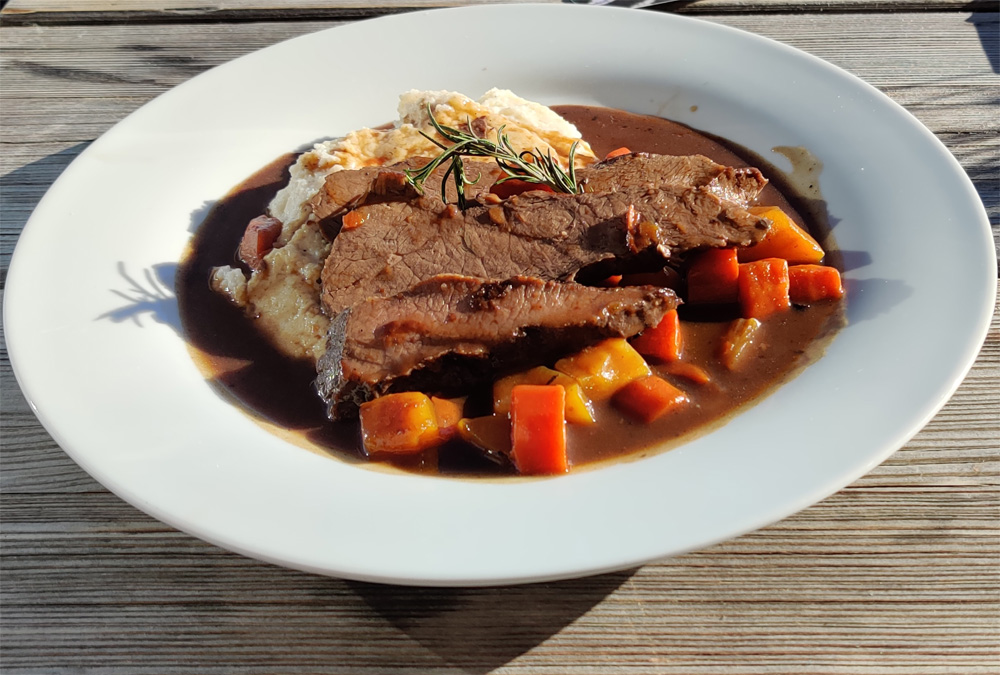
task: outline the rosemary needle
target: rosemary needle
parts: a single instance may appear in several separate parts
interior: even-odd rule
[[[574,141],[568,155],[569,170],[564,170],[553,156],[550,150],[543,154],[539,149],[517,151],[512,145],[503,125],[498,129],[496,142],[477,136],[470,121],[469,133],[440,124],[434,116],[428,103],[427,110],[431,124],[440,136],[452,144],[448,145],[422,131],[423,136],[442,149],[441,153],[420,170],[406,170],[407,181],[422,195],[425,182],[436,169],[446,162],[451,161],[441,187],[442,200],[447,202],[446,191],[449,177],[454,180],[460,209],[466,208],[465,186],[475,184],[480,179],[470,180],[465,175],[462,157],[491,157],[505,174],[497,183],[517,179],[530,183],[548,186],[556,192],[575,194],[579,192],[575,174],[575,158],[578,142]]]

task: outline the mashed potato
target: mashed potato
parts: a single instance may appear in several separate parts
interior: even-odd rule
[[[578,164],[588,164],[595,158],[588,144],[581,140],[578,130],[544,105],[525,100],[506,90],[492,89],[475,102],[460,93],[445,91],[411,91],[401,95],[398,109],[399,119],[390,127],[352,131],[343,137],[320,143],[301,155],[290,169],[290,183],[277,193],[268,208],[269,214],[282,222],[282,230],[272,251],[265,256],[265,268],[246,279],[239,270],[226,266],[213,271],[212,287],[246,309],[277,348],[287,355],[315,360],[325,351],[325,337],[330,320],[320,310],[320,274],[330,246],[312,217],[309,201],[323,186],[326,176],[336,171],[393,164],[415,157],[435,157],[441,150],[419,132],[434,133],[426,112],[429,104],[438,123],[457,128],[471,119],[484,118],[488,136],[494,136],[501,125],[514,147],[549,152],[566,164],[572,143],[579,141],[576,155]]]

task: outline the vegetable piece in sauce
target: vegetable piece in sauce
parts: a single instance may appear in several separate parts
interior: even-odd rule
[[[762,324],[760,320],[753,318],[742,318],[733,321],[726,333],[721,344],[720,355],[721,360],[728,370],[737,370],[742,362],[748,358],[754,351]]]
[[[381,397],[363,404],[360,409],[362,440],[365,452],[369,454],[409,454],[418,453],[441,443],[435,408],[429,397],[419,392],[402,392]]]
[[[648,424],[690,401],[684,392],[660,377],[652,375],[631,382],[616,392],[612,399],[613,404],[629,417],[641,423]]]
[[[842,298],[844,293],[840,273],[833,267],[807,264],[789,267],[790,298],[792,302],[801,303],[809,303]]]
[[[761,241],[751,246],[739,249],[738,253],[740,262],[750,262],[767,258],[783,258],[791,264],[819,263],[826,254],[816,240],[792,220],[784,211],[776,207],[752,207],[748,210],[753,214],[771,220],[771,226]]]
[[[493,386],[494,414],[507,416],[510,411],[511,390],[518,384],[548,384],[562,386],[565,390],[565,416],[568,423],[587,425],[595,422],[590,400],[575,379],[565,374],[544,366],[540,366],[529,370],[508,376],[496,381]]]
[[[466,399],[465,397],[448,399],[431,396],[431,401],[434,407],[435,411],[439,434],[442,440],[447,440],[455,436],[458,432],[458,425],[463,415],[464,406]]]
[[[597,400],[607,399],[616,391],[633,380],[650,375],[651,371],[649,366],[638,352],[623,338],[611,338],[586,348],[556,362],[555,369],[576,379],[591,398]]]
[[[757,261],[740,264],[738,283],[740,304],[744,318],[764,319],[790,308],[788,265],[784,259],[774,258],[768,258]]]
[[[637,337],[632,340],[632,346],[644,357],[650,357],[659,362],[670,362],[680,360],[683,342],[680,319],[677,310],[668,311],[657,325],[646,329]]]
[[[692,261],[687,273],[687,301],[692,304],[713,304],[732,303],[738,301],[738,288],[739,266],[737,250],[732,248],[710,249],[702,252]]]
[[[569,471],[565,423],[565,390],[559,385],[516,385],[511,392],[511,432],[513,460],[519,472],[528,475],[565,473]]]
[[[491,415],[474,418],[464,418],[459,421],[458,428],[459,437],[466,442],[485,452],[487,456],[499,461],[504,461],[511,456],[511,423],[508,415]]]

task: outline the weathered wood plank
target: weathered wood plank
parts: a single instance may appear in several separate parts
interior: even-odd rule
[[[11,0],[0,14],[0,20],[9,25],[36,24],[40,25],[120,23],[237,21],[242,22],[293,20],[357,19],[399,12],[465,5],[492,4],[517,4],[533,0],[376,0],[372,2],[360,0],[211,0],[204,2],[189,0],[170,0],[154,3],[143,0]],[[996,5],[988,0],[663,0],[659,5],[643,11],[667,11],[686,14],[749,14],[807,12],[866,12],[993,11]],[[614,0],[614,5],[626,7],[648,7],[650,0]],[[572,0],[577,4],[607,4],[612,0]],[[540,0],[555,4],[567,0]]]

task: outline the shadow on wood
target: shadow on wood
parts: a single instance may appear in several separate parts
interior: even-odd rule
[[[430,652],[461,672],[476,675],[489,673],[533,649],[588,612],[627,581],[636,570],[631,570],[581,579],[558,582],[480,589],[402,587],[354,582],[347,583],[375,612]],[[399,655],[386,654],[395,663]]]

